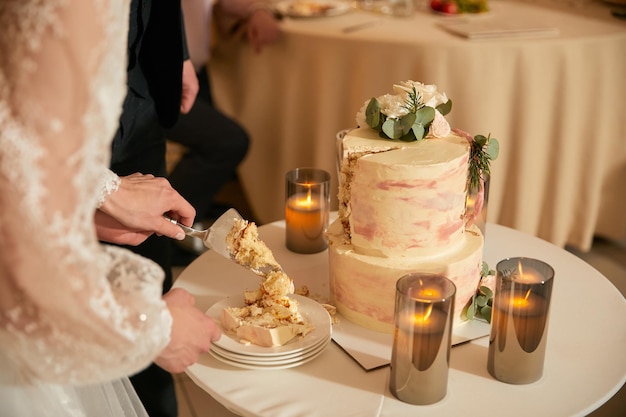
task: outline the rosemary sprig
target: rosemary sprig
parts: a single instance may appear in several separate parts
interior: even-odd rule
[[[422,101],[422,97],[420,93],[419,94],[414,86],[409,93],[408,91],[408,96],[407,100],[403,106],[409,113],[414,113],[421,108],[425,106]]]
[[[491,138],[490,134],[486,137],[483,135],[476,135],[471,143],[469,163],[469,174],[468,183],[469,192],[475,192],[479,190],[482,179],[483,180],[490,175],[490,161],[494,160],[497,158],[499,151],[499,144],[496,138],[492,138]]]

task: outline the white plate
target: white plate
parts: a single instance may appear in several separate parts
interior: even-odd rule
[[[303,337],[299,335],[283,346],[271,347],[264,347],[251,344],[241,344],[234,335],[230,334],[223,329],[222,337],[213,344],[228,351],[242,355],[263,356],[281,356],[290,353],[300,352],[318,344],[324,340],[330,338],[332,330],[332,324],[330,316],[324,307],[317,302],[309,298],[302,296],[293,294],[289,297],[298,301],[300,314],[302,315],[303,319],[313,325],[313,330]],[[213,305],[205,314],[213,318],[216,322],[221,324],[221,318],[222,310],[227,307],[244,307],[244,301],[243,294],[239,293],[225,298]]]
[[[330,336],[328,339],[324,339],[312,346],[301,351],[291,352],[277,356],[263,356],[240,354],[229,351],[219,347],[214,344],[211,345],[211,350],[223,357],[236,361],[248,362],[253,361],[256,363],[270,363],[278,361],[294,360],[308,354],[312,351],[318,349],[323,345],[328,343],[331,339]]]
[[[288,0],[286,1],[281,1],[275,5],[276,10],[283,15],[293,17],[316,17],[333,16],[345,13],[351,9],[350,3],[346,1],[318,0]]]
[[[208,351],[213,357],[222,362],[236,367],[254,370],[275,370],[292,368],[309,362],[319,356],[326,348],[330,342],[330,340],[320,345],[318,348],[299,358],[279,361],[272,363],[233,360],[223,356],[212,350]]]

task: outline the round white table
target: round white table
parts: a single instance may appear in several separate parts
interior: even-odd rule
[[[355,115],[367,99],[390,92],[393,84],[407,79],[437,85],[454,103],[447,118],[453,126],[474,134],[490,134],[500,140],[500,155],[492,166],[488,220],[541,238],[562,247],[567,244],[588,251],[594,235],[620,239],[626,235],[626,196],[623,185],[626,181],[626,120],[623,102],[626,92],[626,20],[612,19],[608,5],[587,0],[582,8],[567,7],[568,0],[560,0],[564,7],[558,8],[557,0],[533,0],[526,3],[492,0],[490,15],[469,17],[476,22],[511,22],[558,28],[559,36],[540,38],[500,38],[472,41],[450,34],[440,26],[451,19],[422,9],[409,18],[396,18],[357,10],[338,16],[310,19],[285,18],[282,24],[282,39],[257,53],[245,42],[235,39],[221,39],[211,58],[210,71],[216,104],[244,125],[251,137],[251,147],[239,170],[240,179],[258,223],[264,224],[284,218],[284,175],[292,168],[311,166],[324,169],[332,174],[332,189],[337,189],[334,135],[341,129],[356,127]],[[362,25],[360,29],[347,33],[343,30]]]
[[[292,417],[296,416],[345,417],[394,416],[403,417],[411,414],[425,416],[501,415],[509,417],[546,416],[585,416],[602,405],[619,390],[626,380],[626,300],[610,281],[593,268],[570,253],[542,240],[499,225],[487,224],[484,259],[493,269],[499,260],[515,256],[535,257],[552,265],[556,272],[551,309],[544,376],[538,381],[527,385],[509,385],[496,380],[487,373],[488,338],[484,337],[452,348],[451,355],[448,394],[441,402],[426,406],[414,406],[400,402],[388,390],[389,367],[366,372],[334,343],[330,344],[324,353],[309,363],[287,370],[248,370],[227,365],[206,354],[186,371],[188,376],[224,406],[243,416]],[[209,250],[188,266],[177,279],[175,286],[185,288],[195,296],[198,308],[205,309],[227,296],[259,287],[259,277]],[[297,286],[307,285],[315,296],[328,295],[327,251],[311,255],[294,254],[286,249],[284,243],[284,222],[276,222],[259,228],[260,237],[265,241]]]

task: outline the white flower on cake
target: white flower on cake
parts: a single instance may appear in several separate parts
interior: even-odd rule
[[[439,138],[448,136],[450,132],[450,126],[444,116],[451,110],[452,102],[447,97],[445,93],[440,93],[435,85],[428,85],[413,81],[405,81],[393,86],[394,94],[386,94],[377,98],[373,98],[366,102],[356,116],[357,125],[361,127],[368,126],[380,132],[381,136],[391,139],[400,139],[404,141],[420,140],[426,137],[434,137]]]
[[[405,92],[405,99],[408,98],[408,94],[412,92],[413,88],[418,93],[419,93],[425,106],[428,106],[434,108],[449,101],[445,93],[439,93],[436,85],[429,85],[413,81],[405,81],[393,86],[393,90],[399,93]]]
[[[430,129],[430,134],[435,137],[439,138],[446,137],[451,133],[451,128],[449,124],[443,115],[439,111],[435,110],[435,116],[431,124]]]

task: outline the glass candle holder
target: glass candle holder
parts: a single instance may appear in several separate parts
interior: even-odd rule
[[[495,378],[503,382],[514,384],[527,384],[539,380],[543,373],[547,334],[548,318],[554,275],[554,269],[543,261],[527,258],[508,258],[499,262],[496,267],[496,288],[494,296],[488,358],[488,371]]]
[[[330,174],[324,170],[313,168],[298,168],[286,173],[286,193],[285,210],[286,232],[286,246],[291,251],[304,254],[317,253],[327,248],[327,239],[325,233],[328,227],[330,208]]]
[[[454,283],[442,275],[419,273],[411,273],[400,278],[397,283],[394,315],[395,327],[391,361],[390,390],[395,397],[404,402],[416,405],[425,405],[437,402],[444,398],[447,392],[452,326],[452,320],[456,290]]]

